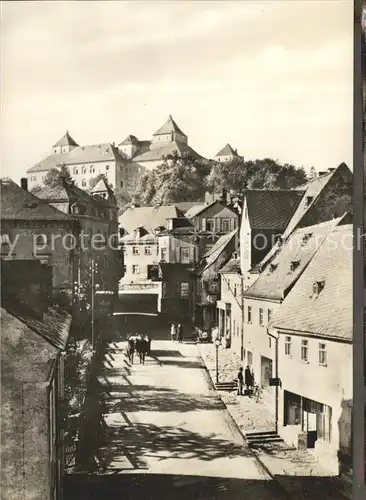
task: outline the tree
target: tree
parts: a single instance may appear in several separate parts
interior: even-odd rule
[[[218,163],[214,165],[206,182],[208,188],[215,191],[224,189],[239,192],[245,188],[254,189],[289,189],[300,185],[306,182],[306,174],[303,167],[298,168],[290,164],[280,164],[279,161],[268,158],[251,161],[245,161],[240,158],[236,158],[231,161],[226,163]]]
[[[317,177],[317,173],[316,170],[314,166],[313,165],[310,169],[309,175],[309,179],[311,180]]]
[[[101,179],[105,180],[105,181],[108,185],[108,180],[105,174],[101,173],[94,177],[89,180],[89,189],[92,190],[97,184]]]
[[[62,185],[63,181],[70,182],[72,179],[68,169],[66,165],[62,164],[60,168],[60,169],[55,168],[50,170],[46,175],[46,176],[43,182],[44,186],[51,187],[55,187],[59,185]]]
[[[152,171],[142,176],[139,181],[134,196],[141,204],[165,204],[174,203],[182,201],[196,201],[203,197],[205,192],[205,178],[210,168],[209,164],[197,160],[191,156],[181,158],[176,154],[166,156],[164,163]]]

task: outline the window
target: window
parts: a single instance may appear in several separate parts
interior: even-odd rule
[[[248,306],[247,311],[247,323],[252,323],[252,307],[250,306]]]
[[[247,354],[247,364],[250,366],[252,366],[252,352],[248,351]]]
[[[126,274],[127,269],[125,264],[123,267],[123,273]]]
[[[230,230],[230,219],[222,219],[221,222],[221,228],[222,232],[229,232]]]
[[[268,323],[270,323],[272,315],[272,310],[270,309],[268,309],[267,315]]]
[[[180,259],[181,263],[189,263],[190,261],[190,248],[185,247],[181,247],[180,250]]]
[[[120,181],[120,186],[122,189],[123,185],[123,181]]]
[[[285,355],[290,356],[291,356],[291,338],[290,336],[286,336],[285,339]]]
[[[325,285],[325,282],[323,281],[318,281],[313,284],[313,297],[317,297],[323,289]]]
[[[145,255],[151,255],[151,246],[146,246],[144,250],[145,250]]]
[[[90,165],[90,173],[94,173],[95,171],[94,166],[92,165]]]
[[[166,254],[167,252],[165,247],[162,247],[160,250],[161,260],[164,261],[166,260]]]
[[[213,232],[215,229],[215,220],[213,219],[207,219],[206,222],[206,231],[211,232]]]
[[[137,246],[133,246],[132,249],[132,254],[135,255],[139,255],[139,247]]]
[[[82,174],[85,174],[86,172],[86,168],[84,165],[82,168]]]
[[[108,172],[109,168],[109,165],[106,165],[106,169]]]
[[[264,322],[264,312],[262,308],[260,308],[259,311],[259,325],[262,326],[263,326]]]
[[[189,283],[185,282],[182,282],[180,285],[180,294],[181,298],[185,298],[189,297]]]
[[[78,174],[78,170],[75,166],[73,170],[74,175],[77,175]]]
[[[301,360],[305,362],[308,362],[308,340],[302,340],[301,347]]]
[[[319,343],[319,365],[322,366],[327,366],[327,355],[326,344],[322,343]]]
[[[46,246],[48,242],[48,238],[46,234],[40,234],[36,236],[36,238],[35,242],[37,247],[40,246],[44,247],[45,246]]]
[[[291,271],[295,271],[299,265],[300,263],[300,261],[291,261],[290,265],[290,269]]]
[[[87,184],[86,179],[83,179],[82,182],[82,187],[85,187]]]
[[[311,203],[313,199],[313,197],[307,196],[305,202],[305,207],[308,207]]]
[[[210,292],[213,294],[217,294],[219,291],[219,284],[217,280],[212,280],[210,284]]]
[[[269,343],[269,348],[271,348],[272,344],[272,340],[270,336],[268,337]]]
[[[133,274],[139,274],[140,270],[139,271],[139,267],[138,265],[134,265],[133,264],[132,269]]]
[[[237,285],[235,282],[233,289],[233,294],[235,298],[237,295]]]

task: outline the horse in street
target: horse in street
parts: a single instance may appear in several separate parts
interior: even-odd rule
[[[128,345],[127,352],[129,361],[133,364],[134,356],[135,351],[139,355],[140,364],[144,364],[146,355],[150,355],[151,345],[151,339],[147,335],[143,337],[142,335],[129,335],[127,341],[128,339]]]

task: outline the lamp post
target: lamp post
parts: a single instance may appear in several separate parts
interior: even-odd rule
[[[215,339],[216,355],[216,383],[220,382],[219,381],[219,374],[218,355],[218,351],[219,347],[221,344],[221,340],[218,338]]]

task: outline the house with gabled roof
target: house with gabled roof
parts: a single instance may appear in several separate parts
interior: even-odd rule
[[[27,260],[31,261],[38,260],[43,264],[52,267],[52,285],[54,294],[64,293],[71,295],[73,287],[73,283],[76,278],[77,270],[76,249],[67,247],[62,243],[70,234],[78,237],[80,230],[80,226],[77,220],[71,215],[64,213],[28,191],[27,179],[21,179],[22,188],[9,178],[0,179],[1,202],[1,260]]]
[[[262,260],[281,237],[293,215],[298,207],[303,196],[302,191],[294,190],[270,190],[255,189],[244,191],[240,231],[240,262],[244,291],[255,281],[259,275],[260,269],[259,265]]]
[[[353,228],[351,224],[337,226],[324,240],[309,263],[287,295],[269,323],[268,332],[275,344],[278,371],[274,376],[280,380],[281,384],[278,388],[278,432],[288,443],[313,450],[327,470],[331,469],[334,474],[352,472],[352,439],[353,321],[352,290],[353,244]]]
[[[16,261],[7,263],[3,267],[10,272],[8,277],[2,277],[1,312],[1,380],[2,384],[1,429],[2,496],[6,499],[32,497],[52,500],[62,497],[62,484],[66,457],[63,438],[63,419],[67,416],[64,411],[64,354],[68,341],[71,323],[71,316],[58,307],[48,307],[45,295],[41,293],[41,300],[37,299],[36,284],[41,291],[43,283],[43,275],[39,272],[42,267],[37,261]],[[15,273],[18,290],[15,290],[10,274],[15,269],[21,270],[26,268],[35,280],[30,280],[27,273]],[[23,277],[23,283],[19,278]]]
[[[228,142],[214,157],[213,159],[218,162],[223,163],[221,162],[226,163],[231,161],[236,158],[240,159],[244,158],[238,154],[237,149],[232,148],[232,147]]]
[[[200,330],[212,333],[213,329],[219,326],[219,320],[217,312],[217,301],[220,297],[220,280],[219,271],[229,260],[238,247],[238,227],[231,231],[222,235],[203,257],[200,262],[196,270],[197,282],[195,321],[195,326]],[[222,333],[225,332],[225,336],[229,343],[230,339],[227,334],[227,329],[221,329]]]
[[[264,390],[264,394],[271,401],[274,396],[273,389],[270,385],[270,379],[273,375],[275,353],[274,344],[267,334],[267,327],[275,313],[280,309],[281,305],[322,244],[328,236],[332,234],[343,219],[339,218],[325,223],[296,230],[286,243],[282,245],[280,250],[269,266],[260,273],[256,281],[243,293],[244,299],[243,303],[244,311],[243,358],[247,364],[253,368],[256,380]]]
[[[305,184],[294,189],[302,192],[303,196],[301,200],[282,235],[282,241],[286,240],[296,228],[317,224],[343,215],[347,212],[352,212],[353,184],[353,174],[345,163],[341,163],[337,168],[330,168]],[[282,242],[277,242],[262,260],[259,267],[263,268],[269,263]]]

